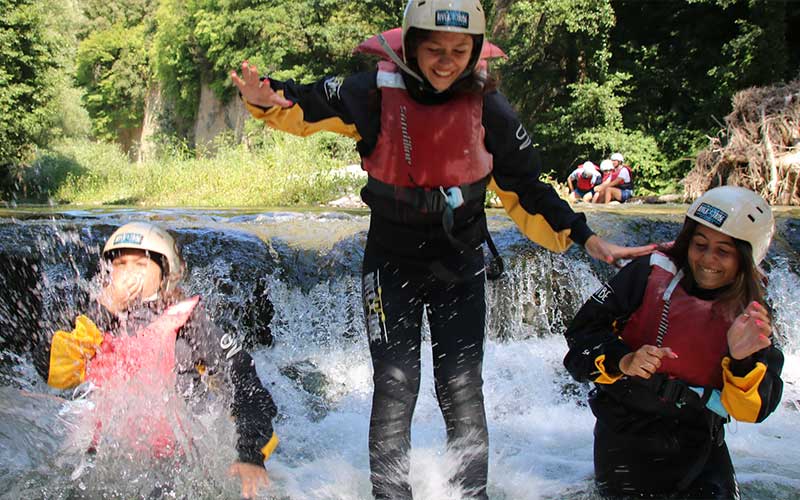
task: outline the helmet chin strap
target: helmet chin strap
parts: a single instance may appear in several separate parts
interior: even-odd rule
[[[402,70],[420,82],[422,85],[427,87],[436,94],[440,94],[447,91],[449,89],[439,90],[435,88],[423,77],[409,67],[392,48],[382,33],[377,36],[378,41],[391,61],[397,65]],[[454,83],[466,78],[474,69],[475,65],[473,64],[471,68],[465,70],[463,74],[458,77]]]
[[[399,56],[391,47],[388,42],[382,34],[378,34],[378,40],[389,58],[400,68],[407,73],[416,79],[421,83],[425,83],[423,77],[419,75],[406,65],[404,61]]]

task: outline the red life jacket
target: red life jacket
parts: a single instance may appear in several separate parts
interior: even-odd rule
[[[432,189],[469,185],[487,178],[492,169],[492,156],[486,149],[484,143],[485,132],[482,125],[483,97],[479,95],[460,96],[438,105],[423,105],[413,100],[407,92],[400,72],[378,40],[377,35],[359,44],[355,51],[381,56],[384,60],[379,62],[377,83],[381,91],[381,126],[377,144],[370,156],[363,159],[362,165],[372,178],[392,186]],[[402,29],[396,28],[381,34],[395,53],[402,54]],[[483,45],[478,66],[485,66],[487,58],[507,57],[500,48],[486,41]]]
[[[620,189],[626,189],[633,190],[634,188],[633,177],[633,173],[630,167],[626,165],[624,165],[619,168],[613,171],[611,179],[612,181],[619,178],[622,169],[626,169],[628,171],[630,180],[629,182],[624,182],[616,187]]]
[[[385,184],[396,186],[435,189],[466,185],[481,181],[489,175],[492,169],[492,156],[486,149],[484,143],[485,132],[482,124],[483,96],[479,94],[457,96],[440,105],[426,105],[413,100],[406,90],[401,74],[394,64],[384,61],[380,63],[377,80],[381,93],[381,125],[377,143],[371,154],[363,159],[362,165],[369,175]]]
[[[582,170],[577,177],[577,189],[584,192],[592,190],[595,185],[593,181],[596,176],[593,175],[588,178],[584,177]]]
[[[665,254],[655,253],[651,257],[651,271],[642,304],[629,319],[624,328],[621,337],[628,347],[635,350],[646,344],[670,348],[678,355],[677,359],[662,358],[659,371],[690,385],[722,389],[721,359],[728,353],[727,332],[733,322],[723,316],[715,301],[705,301],[690,295],[678,284],[684,273],[676,273],[676,266]],[[666,329],[663,333],[662,316],[668,301]]]
[[[178,331],[185,325],[199,301],[199,295],[171,306],[152,322],[131,336],[124,335],[116,336],[107,333],[95,356],[88,365],[87,379],[97,387],[93,400],[95,404],[95,445],[100,435],[101,427],[104,435],[137,451],[146,451],[157,457],[172,456],[175,451],[176,436],[173,429],[181,424],[176,412],[180,397],[176,392],[175,345]]]

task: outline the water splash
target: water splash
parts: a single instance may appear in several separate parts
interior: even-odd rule
[[[163,219],[177,232],[191,266],[186,289],[201,294],[214,319],[229,330],[252,332],[253,325],[266,323],[274,339],[273,348],[258,347],[252,352],[260,377],[280,406],[275,426],[282,443],[267,465],[273,486],[262,496],[284,500],[370,499],[367,435],[372,392],[372,372],[361,309],[359,263],[365,218],[287,214],[240,214],[163,211],[100,214],[86,210],[61,218],[0,224],[0,249],[28,247],[16,266],[35,268],[42,305],[0,307],[5,332],[52,331],[56,322],[72,323],[76,310],[95,290],[100,244],[116,226],[133,218]],[[496,240],[507,260],[507,277],[487,288],[489,336],[484,366],[485,391],[490,437],[489,497],[519,500],[549,499],[596,500],[592,479],[592,428],[594,420],[585,403],[588,385],[573,383],[560,363],[567,347],[560,334],[576,309],[614,271],[588,261],[578,249],[557,256],[536,248],[501,226]],[[235,455],[235,430],[224,408],[211,408],[189,419],[195,448],[176,469],[129,458],[121,447],[102,451],[72,480],[85,457],[85,447],[68,439],[81,422],[85,403],[59,399],[63,394],[45,387],[24,350],[12,353],[8,343],[0,361],[0,498],[136,497],[237,497],[237,484],[225,474]],[[760,425],[737,424],[729,428],[728,441],[745,499],[795,498],[800,492],[800,437],[794,431],[800,421],[800,337],[796,323],[798,278],[790,249],[781,248],[769,257],[769,294],[786,359],[784,404]],[[443,420],[434,393],[430,341],[424,341],[422,352],[422,383],[412,430],[411,483],[420,498],[457,499],[463,493],[448,481],[463,457],[447,447]],[[632,227],[627,243],[642,243],[653,235],[669,235],[677,224],[675,215],[650,220],[593,214],[591,225],[602,232]],[[268,307],[253,298],[270,299],[273,318],[247,316],[246,311]],[[43,307],[39,316],[29,318],[34,307]],[[0,272],[0,285],[13,278]],[[35,326],[21,328],[19,319]]]

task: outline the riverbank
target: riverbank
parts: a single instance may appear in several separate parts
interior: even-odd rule
[[[142,162],[134,162],[115,145],[84,140],[64,141],[38,153],[34,163],[20,175],[13,202],[57,205],[183,207],[316,206],[358,191],[363,181],[344,167],[359,161],[352,141],[332,134],[321,134],[305,139],[283,134],[266,134],[240,144],[224,143],[217,144],[214,151],[202,154],[180,145],[163,146],[152,158]]]

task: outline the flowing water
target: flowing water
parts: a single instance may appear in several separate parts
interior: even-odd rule
[[[217,324],[248,339],[259,376],[278,404],[279,414],[274,423],[282,443],[267,464],[272,485],[261,497],[281,499],[370,499],[367,440],[372,387],[371,367],[361,311],[359,268],[368,219],[364,213],[166,210],[93,210],[62,212],[21,209],[0,212],[0,249],[4,265],[0,277],[0,498],[238,498],[237,484],[226,475],[234,456],[235,430],[225,410],[213,404],[188,421],[189,451],[179,461],[153,461],[122,447],[110,447],[88,457],[86,419],[92,402],[46,386],[33,367],[29,349],[57,329],[69,329],[82,304],[96,293],[99,280],[98,260],[102,244],[115,227],[131,220],[154,220],[177,233],[189,266],[186,291],[203,295],[203,304]],[[494,499],[596,499],[592,481],[592,415],[584,402],[590,386],[574,383],[560,364],[567,348],[562,334],[573,313],[614,270],[588,259],[578,248],[557,256],[523,240],[502,215],[494,214],[489,222],[507,265],[506,276],[487,288],[489,334],[484,365],[485,392],[490,438],[489,496]],[[744,499],[800,498],[800,325],[797,221],[790,212],[779,215],[779,232],[766,263],[775,322],[786,358],[784,399],[779,409],[762,424],[731,423],[726,434]],[[443,421],[434,395],[430,342],[423,348],[423,380],[412,428],[411,482],[416,498],[442,500],[462,498],[459,489],[448,482],[462,457],[447,449]],[[681,207],[640,212],[632,210],[588,213],[591,227],[619,244],[669,240],[679,228]]]

